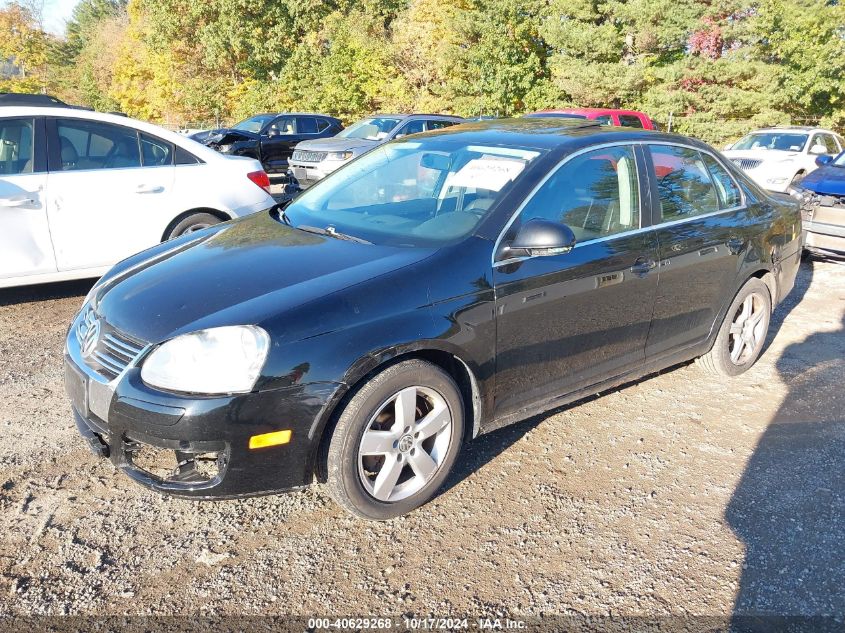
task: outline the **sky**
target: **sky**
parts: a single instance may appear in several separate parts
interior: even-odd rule
[[[77,5],[79,0],[36,0],[35,3],[43,3],[44,29],[56,35],[63,35],[66,21],[69,19],[75,6]],[[9,0],[0,0],[0,7],[9,4]]]

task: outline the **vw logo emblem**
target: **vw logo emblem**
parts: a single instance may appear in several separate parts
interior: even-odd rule
[[[399,440],[398,447],[401,452],[408,452],[412,448],[413,444],[413,438],[409,435],[405,435]]]
[[[100,336],[101,325],[99,320],[95,320],[90,322],[82,338],[81,347],[81,353],[84,358],[87,358],[91,356],[95,350]]]

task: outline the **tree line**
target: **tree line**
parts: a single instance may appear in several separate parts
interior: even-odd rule
[[[348,122],[371,112],[438,112],[472,116],[509,116],[550,107],[577,106],[625,107],[644,110],[665,127],[672,117],[674,130],[717,143],[739,136],[752,126],[815,122],[835,128],[845,127],[845,7],[836,0],[206,0],[80,0],[62,38],[45,34],[35,0],[23,0],[0,9],[0,31],[10,35],[0,42],[0,91],[45,91],[72,102],[172,125],[226,123],[263,111],[317,111],[338,116]]]

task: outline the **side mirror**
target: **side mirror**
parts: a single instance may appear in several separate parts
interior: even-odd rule
[[[823,155],[827,154],[827,149],[824,145],[816,144],[809,149],[809,153],[815,155]]]
[[[572,250],[576,243],[575,235],[569,227],[561,223],[536,218],[528,221],[521,227],[513,241],[507,248],[507,255],[517,257],[525,255],[532,257],[551,256],[566,253]]]
[[[819,155],[815,160],[815,162],[818,167],[822,167],[829,164],[833,161],[833,157],[829,155],[825,154],[823,155]]]

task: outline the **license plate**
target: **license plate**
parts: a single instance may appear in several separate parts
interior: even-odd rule
[[[65,360],[65,384],[66,390],[74,407],[84,417],[89,416],[87,390],[87,379],[80,371],[76,369],[70,361]]]

